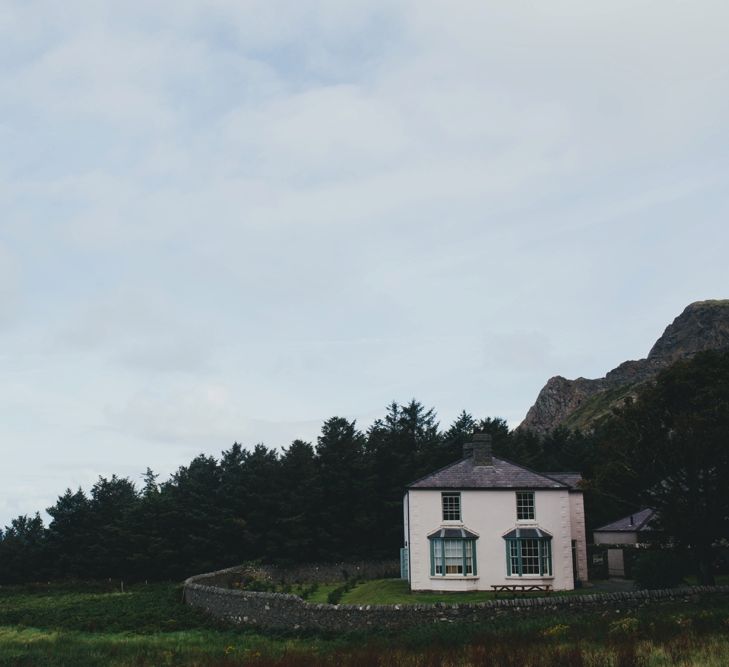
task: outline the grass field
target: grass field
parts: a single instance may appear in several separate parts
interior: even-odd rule
[[[312,667],[316,665],[350,667],[409,665],[413,667],[444,665],[486,665],[510,667],[658,667],[672,665],[729,665],[729,600],[709,596],[697,604],[677,603],[634,612],[611,607],[591,615],[554,614],[538,617],[504,617],[487,625],[425,626],[395,635],[382,631],[365,636],[290,636],[224,628],[208,617],[181,604],[181,589],[174,585],[135,586],[122,593],[112,585],[79,583],[75,584],[0,588],[0,665],[58,667],[173,665],[183,666],[250,665],[257,667]],[[342,602],[355,602],[365,594],[381,602],[398,599],[403,592],[392,582],[370,582],[348,592]]]
[[[396,604],[473,603],[482,602],[494,599],[494,593],[490,591],[479,591],[458,593],[420,592],[411,592],[407,582],[399,579],[380,579],[361,583],[343,595],[340,604]],[[576,595],[595,592],[590,589],[578,589],[573,591],[561,591],[552,595]],[[544,593],[535,593],[530,595],[536,596]]]

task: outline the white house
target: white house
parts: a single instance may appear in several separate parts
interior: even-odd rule
[[[488,590],[495,584],[550,584],[554,590],[573,589],[577,580],[587,581],[587,565],[583,494],[577,485],[581,478],[579,473],[538,473],[517,464],[492,456],[490,435],[475,434],[471,443],[465,447],[462,459],[410,484],[404,498],[404,563],[411,589],[451,591]]]

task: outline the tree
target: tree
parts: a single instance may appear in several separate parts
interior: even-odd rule
[[[75,493],[68,488],[54,505],[46,510],[52,519],[48,528],[48,551],[53,568],[55,577],[81,577],[89,572],[91,565],[89,550],[94,538],[91,522],[91,511],[89,499],[80,487]]]
[[[456,461],[463,455],[463,448],[466,443],[471,442],[476,425],[476,421],[470,414],[463,410],[442,437],[442,445],[443,455],[437,465],[434,465],[432,469],[435,470],[451,462]]]
[[[364,464],[365,437],[353,421],[340,417],[333,417],[325,421],[317,441],[316,452],[321,500],[316,514],[320,531],[319,552],[321,560],[340,560],[361,556],[362,536],[367,530],[368,513],[371,509],[371,496],[367,491],[367,483]]]
[[[376,420],[368,432],[367,452],[372,499],[370,514],[376,520],[372,537],[373,556],[381,557],[393,557],[402,542],[402,500],[406,485],[432,470],[433,461],[442,450],[442,440],[433,408],[427,410],[416,399],[405,405],[389,404],[385,418]]]
[[[200,454],[187,466],[181,466],[161,488],[163,501],[160,521],[164,530],[166,548],[174,555],[166,564],[165,579],[180,579],[196,573],[214,570],[240,561],[227,562],[224,536],[228,527],[226,523],[229,518],[228,509],[222,506],[218,494],[220,487],[221,471],[215,458]]]
[[[128,579],[133,573],[128,560],[130,545],[134,527],[129,519],[132,511],[138,505],[139,499],[135,486],[129,479],[117,477],[114,473],[111,478],[100,477],[92,487],[88,510],[89,526],[92,538],[87,545],[90,562],[90,570],[86,573],[101,577],[123,578]]]
[[[17,583],[27,581],[37,580],[47,575],[45,564],[45,555],[46,537],[42,519],[37,512],[33,517],[22,515],[11,521],[11,525],[6,527],[5,532],[0,531],[0,583]]]
[[[321,527],[318,517],[324,496],[314,449],[310,443],[295,439],[288,449],[284,449],[280,462],[280,510],[274,522],[280,549],[273,559],[280,563],[312,562],[318,559],[321,546]]]
[[[611,463],[600,471],[600,486],[607,494],[624,499],[626,503],[642,503],[657,510],[662,528],[688,550],[694,559],[700,584],[713,584],[711,545],[716,539],[729,537],[729,494],[726,489],[729,472],[729,354],[712,351],[700,354],[690,361],[679,362],[659,375],[654,385],[644,390],[635,402],[626,404],[606,426],[602,436],[603,456]]]

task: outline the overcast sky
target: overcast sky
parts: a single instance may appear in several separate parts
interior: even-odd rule
[[[550,375],[599,377],[623,360],[643,357],[668,323],[692,300],[729,297],[727,250],[729,243],[729,4],[724,0],[587,2],[308,0],[130,2],[6,0],[0,6],[0,522],[47,507],[67,487],[89,487],[99,475],[122,474],[137,480],[148,465],[165,476],[200,452],[217,455],[235,441],[281,447],[296,437],[315,439],[323,419],[342,414],[367,427],[389,402],[415,398],[436,409],[444,427],[464,408],[477,417],[500,416],[517,425]]]

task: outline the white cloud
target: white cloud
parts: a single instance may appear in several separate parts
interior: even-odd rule
[[[340,2],[159,2],[120,4],[77,1],[4,3],[0,8],[0,207],[0,327],[5,406],[0,409],[0,437],[17,451],[0,473],[0,484],[23,476],[25,452],[46,453],[48,469],[80,481],[119,470],[172,469],[200,447],[213,454],[238,439],[284,444],[297,435],[314,438],[320,420],[337,413],[367,421],[391,399],[432,401],[446,422],[462,408],[517,421],[551,374],[598,376],[625,358],[640,356],[688,300],[716,295],[725,281],[729,113],[729,8],[721,2],[504,3]],[[0,513],[32,510],[37,498],[24,481]],[[69,484],[49,474],[37,481],[51,499]]]

